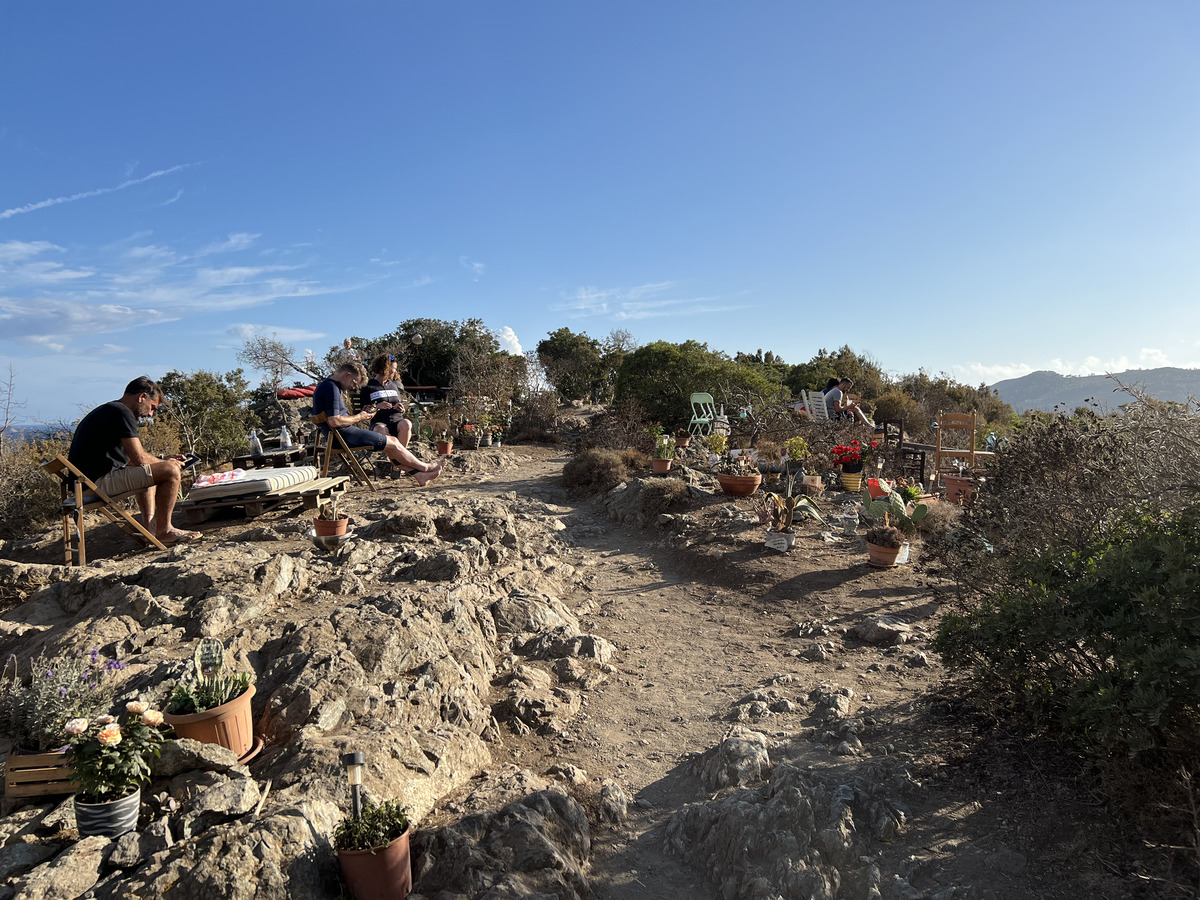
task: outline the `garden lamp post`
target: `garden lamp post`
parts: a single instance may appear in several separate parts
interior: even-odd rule
[[[355,820],[361,818],[363,806],[362,801],[362,774],[366,756],[361,752],[351,752],[341,755],[340,760],[341,764],[347,771],[348,782],[351,788],[352,806],[352,813]]]

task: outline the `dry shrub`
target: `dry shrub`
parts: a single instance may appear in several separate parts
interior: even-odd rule
[[[59,454],[66,454],[70,444],[64,439],[55,438],[34,443],[8,444],[0,457],[0,537],[24,536],[29,530],[44,527],[58,515],[60,504],[59,483],[41,470],[40,463]]]
[[[561,440],[557,430],[557,418],[558,408],[557,395],[551,391],[538,391],[525,398],[513,412],[511,429],[507,439],[511,442],[525,441],[544,443],[557,443]]]
[[[589,446],[613,450],[621,450],[635,446],[644,439],[645,414],[641,405],[631,397],[612,405],[605,413],[594,418],[584,441]]]
[[[782,449],[779,444],[769,440],[759,440],[754,449],[757,451],[759,459],[765,462],[775,463],[781,460]]]
[[[633,448],[626,448],[616,451],[622,462],[628,470],[633,471],[645,468],[650,465],[650,457],[645,453],[640,450]]]
[[[962,507],[944,502],[926,503],[928,511],[925,517],[919,521],[917,527],[927,545],[933,546],[945,541],[953,534],[958,527],[963,511]]]
[[[681,478],[668,477],[643,480],[640,485],[639,510],[646,518],[655,517],[670,508],[686,501],[688,494],[688,486]]]
[[[568,493],[576,497],[589,497],[609,490],[630,478],[630,469],[626,461],[628,454],[637,451],[627,451],[623,454],[614,451],[595,448],[589,448],[577,452],[563,468],[563,480]]]

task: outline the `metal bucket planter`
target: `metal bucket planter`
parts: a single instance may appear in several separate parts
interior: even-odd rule
[[[140,805],[140,788],[135,788],[132,793],[116,800],[98,803],[83,802],[77,794],[74,799],[74,806],[77,826],[81,837],[96,836],[116,837],[136,829]]]

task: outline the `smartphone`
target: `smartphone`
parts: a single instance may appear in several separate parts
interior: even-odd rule
[[[189,468],[201,462],[201,457],[195,454],[189,454],[181,464],[181,468]]]

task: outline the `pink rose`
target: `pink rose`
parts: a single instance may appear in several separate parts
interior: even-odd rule
[[[116,721],[112,715],[100,715],[95,718],[95,723],[101,725],[108,725]]]
[[[150,709],[144,712],[141,717],[142,724],[152,727],[156,727],[162,723],[163,719],[163,714],[159,711]]]
[[[90,724],[86,718],[76,718],[67,722],[65,726],[65,730],[68,735],[77,736],[85,732]]]
[[[149,707],[147,703],[139,701],[132,701],[126,704],[126,709],[130,714],[140,715],[146,711]]]
[[[119,744],[122,738],[120,725],[114,723],[110,723],[101,728],[97,736],[100,743],[106,746],[115,746]]]

